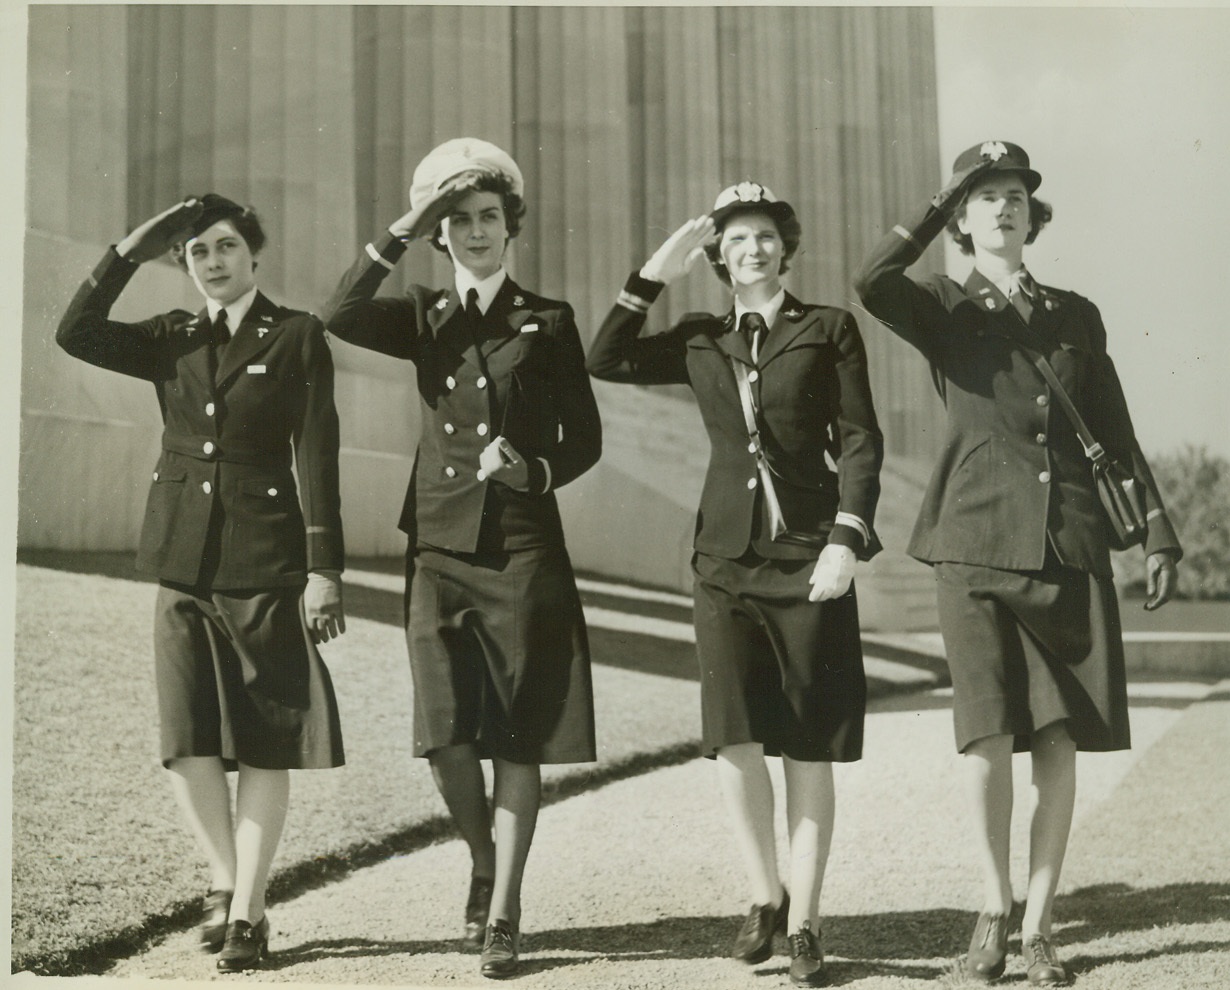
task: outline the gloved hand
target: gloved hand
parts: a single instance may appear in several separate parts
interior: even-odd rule
[[[643,278],[668,284],[687,273],[702,253],[705,245],[714,237],[715,230],[712,218],[707,215],[687,221],[664,242],[642,268],[640,273]]]
[[[326,642],[345,633],[345,625],[340,572],[331,570],[311,571],[307,576],[307,584],[303,594],[303,603],[307,627],[314,643]]]
[[[203,211],[203,203],[198,199],[190,198],[171,207],[139,225],[117,245],[116,250],[119,255],[129,261],[139,264],[156,259],[167,252],[175,244],[183,240]]]
[[[503,436],[496,436],[480,454],[480,467],[489,479],[497,480],[511,488],[521,491],[526,491],[529,484],[529,469],[525,460]]]
[[[854,551],[844,545],[836,544],[828,544],[821,551],[817,562],[809,579],[812,587],[808,597],[810,601],[823,601],[841,597],[848,591],[854,575],[856,559]]]
[[[1172,554],[1164,551],[1160,551],[1149,555],[1146,559],[1146,589],[1148,597],[1144,605],[1145,610],[1152,611],[1160,607],[1170,600],[1177,588],[1177,564]]]

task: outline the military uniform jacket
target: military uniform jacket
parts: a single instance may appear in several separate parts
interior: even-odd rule
[[[1181,552],[1152,476],[1136,440],[1119,379],[1106,349],[1106,332],[1096,306],[1075,293],[1038,285],[1028,325],[999,289],[975,269],[963,286],[942,275],[914,281],[903,274],[945,225],[945,214],[930,206],[915,224],[897,227],[880,242],[857,274],[854,287],[870,312],[928,359],[937,389],[947,408],[947,435],[917,519],[908,552],[925,562],[956,561],[1010,570],[1042,569],[1049,545],[1063,564],[1104,576],[1112,574],[1103,511],[1093,484],[1090,463],[1069,419],[1021,344],[1045,356],[1098,443],[1145,482],[1149,522],[1145,551]]]
[[[631,384],[686,384],[693,388],[712,447],[696,522],[695,550],[733,560],[752,548],[764,558],[816,558],[815,549],[771,542],[756,466],[731,362],[747,365],[761,439],[774,474],[774,485],[787,525],[849,547],[865,560],[880,548],[872,529],[884,446],[872,403],[864,346],[853,316],[842,309],[801,303],[788,293],[754,363],[746,341],[735,327],[733,310],[723,316],[689,313],[667,332],[641,337],[647,309],[665,286],[634,273],[601,327],[590,351],[587,368],[598,379]],[[872,535],[868,546],[857,528],[834,522],[838,510],[860,517]],[[825,452],[830,452],[838,470],[830,470]]]
[[[367,248],[343,278],[327,308],[327,327],[345,341],[414,363],[422,413],[421,436],[399,526],[415,542],[454,552],[502,551],[563,544],[563,531],[553,490],[573,481],[596,463],[601,453],[601,425],[572,311],[568,304],[536,296],[506,278],[478,327],[472,326],[454,289],[437,290],[414,284],[402,297],[374,297],[380,284],[407,248],[401,240],[389,234]],[[528,491],[519,491],[485,477],[479,466],[480,451],[500,434],[526,459],[530,470]]]
[[[215,376],[211,377],[209,324],[206,310],[195,315],[180,309],[134,324],[108,320],[110,308],[138,267],[110,250],[74,297],[57,330],[56,340],[70,354],[96,366],[153,382],[164,421],[161,456],[154,471],[140,541],[137,568],[171,582],[195,586],[207,556],[218,563],[210,587],[219,590],[302,585],[308,570],[343,568],[343,548],[338,475],[338,421],[333,400],[333,367],[322,324],[313,316],[277,306],[259,292],[228,346]]]

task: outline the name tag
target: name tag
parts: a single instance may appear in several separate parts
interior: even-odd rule
[[[247,372],[250,374],[265,374],[267,371],[267,366],[263,364],[255,364],[247,366]]]
[[[537,332],[539,329],[539,325],[535,323],[523,325],[520,329],[520,333],[528,333]]]

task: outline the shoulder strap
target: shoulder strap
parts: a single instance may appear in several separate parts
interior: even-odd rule
[[[1086,455],[1093,463],[1098,463],[1106,457],[1104,449],[1093,437],[1067,392],[1063,387],[1045,356],[1022,345],[1018,345],[1031,359],[1051,388],[1055,397],[1072,423],[1084,449]]]

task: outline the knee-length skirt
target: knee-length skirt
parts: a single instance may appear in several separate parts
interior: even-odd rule
[[[482,758],[496,757],[519,763],[551,764],[595,761],[596,757],[590,654],[580,599],[568,554],[562,545],[505,552],[454,554],[422,546],[409,550],[407,564],[407,637],[414,688],[414,751],[420,757],[446,745],[475,744]]]
[[[339,767],[345,762],[338,709],[330,675],[307,630],[302,609],[302,587],[224,591],[197,589],[163,582],[157,594],[154,625],[155,669],[160,718],[161,756],[164,766],[181,757],[218,756],[231,771],[240,763],[260,769],[313,769]]]
[[[1130,748],[1124,652],[1117,600],[1112,580],[1049,561],[1042,571],[1015,572],[961,563],[937,563],[934,567],[939,618],[953,683],[954,731],[959,752],[981,737],[1008,734],[1014,736],[1014,751],[1028,750],[1032,733],[1061,720],[1080,751],[1106,751]]]
[[[807,601],[814,560],[769,560],[750,552],[737,560],[694,554],[694,614],[701,685],[703,754],[712,758],[722,746],[751,742],[761,743],[767,755],[785,755],[797,760],[847,762],[861,758],[866,691],[855,590],[839,599],[822,602]]]

